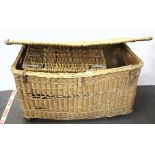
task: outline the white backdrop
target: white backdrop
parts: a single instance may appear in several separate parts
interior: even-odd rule
[[[93,40],[105,38],[122,37],[132,37],[151,36],[155,36],[155,31],[147,30],[123,30],[125,31],[119,30],[3,30],[0,34],[0,49],[1,53],[0,68],[1,73],[0,80],[1,81],[0,90],[6,90],[15,89],[14,79],[10,70],[10,67],[15,59],[19,51],[21,46],[17,45],[11,45],[9,46],[4,44],[4,40],[8,38],[13,39],[23,39],[36,40],[47,41],[45,40],[52,41],[61,41],[70,40],[74,41],[85,40]],[[145,63],[140,76],[138,83],[140,85],[155,85],[155,72],[154,74],[155,58],[154,50],[155,48],[155,40],[143,42],[130,43],[128,44],[131,48],[144,62]]]

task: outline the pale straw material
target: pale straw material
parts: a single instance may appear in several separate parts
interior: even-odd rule
[[[25,41],[21,40],[17,41],[11,40],[6,40],[6,44],[21,44],[22,46],[21,50],[16,60],[11,69],[14,75],[20,104],[20,108],[24,117],[27,118],[39,118],[61,120],[84,119],[91,119],[103,117],[108,117],[126,114],[133,111],[134,99],[136,94],[137,82],[142,65],[143,67],[143,62],[133,53],[125,43],[129,42],[151,40],[151,37],[144,37],[142,38],[126,38],[88,42],[71,42],[59,43],[47,42]]]

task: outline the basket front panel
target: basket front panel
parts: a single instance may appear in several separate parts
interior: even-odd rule
[[[118,115],[128,113],[132,111],[139,73],[140,69],[119,72],[113,73],[91,77],[80,78],[80,84],[78,78],[69,78],[71,79],[63,78],[43,78],[32,76],[27,77],[27,81],[25,83],[23,80],[23,76],[15,75],[14,74],[20,102],[20,106],[23,113],[24,117],[31,118],[37,118],[62,119],[75,119],[96,118],[101,117]]]

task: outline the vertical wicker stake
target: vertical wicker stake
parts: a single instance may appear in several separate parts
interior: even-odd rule
[[[82,78],[80,77],[76,78],[78,79],[78,87],[81,87],[82,85]]]

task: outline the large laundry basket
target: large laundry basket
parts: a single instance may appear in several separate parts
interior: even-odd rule
[[[141,38],[124,38],[85,42],[64,42],[60,43],[48,42],[40,42],[19,40],[19,41],[9,39],[4,42],[7,44],[20,44],[22,47],[18,56],[11,69],[15,79],[20,105],[21,112],[25,118],[39,118],[61,120],[86,119],[91,119],[103,117],[108,117],[127,114],[133,111],[134,99],[136,94],[137,82],[142,65],[143,67],[143,62],[134,54],[126,44],[128,42],[142,41],[151,40],[151,37],[145,37]]]

